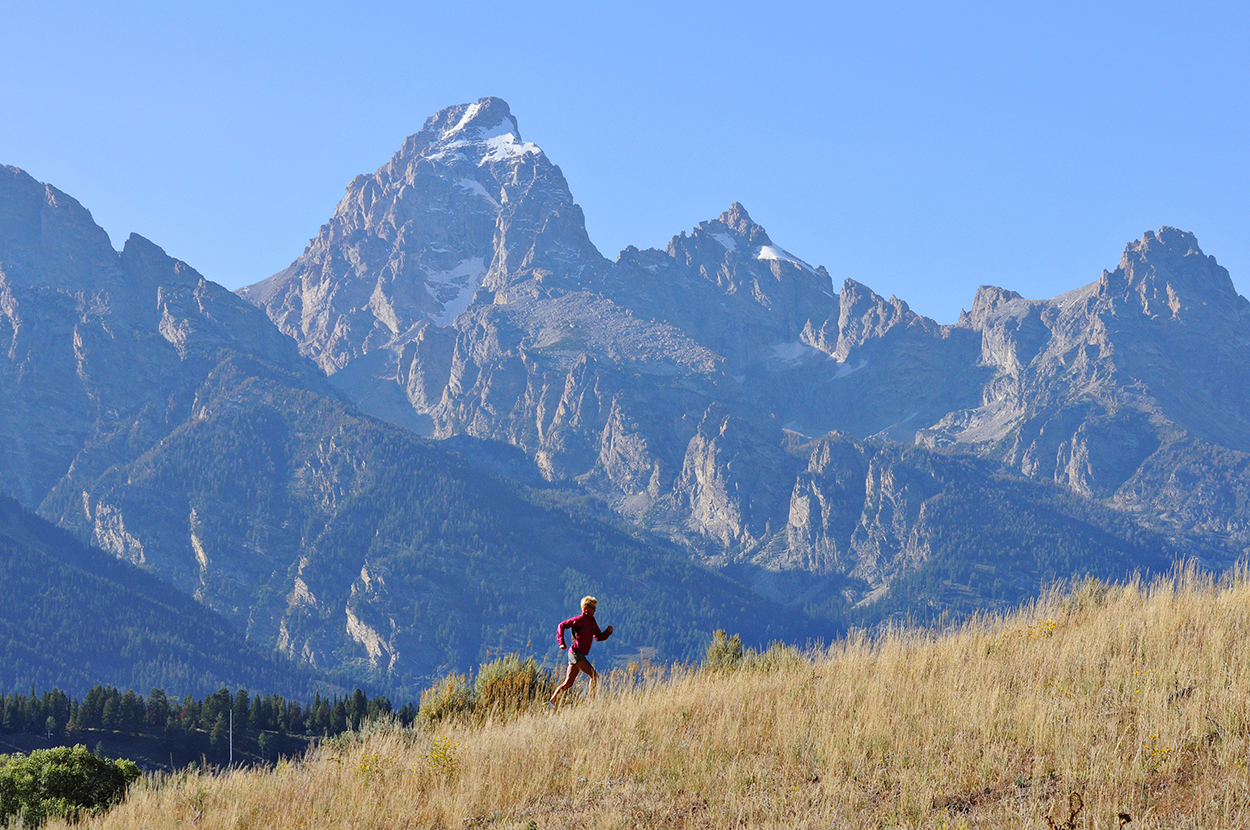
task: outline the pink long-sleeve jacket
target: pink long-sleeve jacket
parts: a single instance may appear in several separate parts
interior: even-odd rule
[[[565,629],[571,629],[573,633],[572,649],[579,654],[587,654],[590,650],[594,640],[606,640],[609,635],[601,630],[592,613],[584,612],[578,616],[561,622],[558,627],[558,642],[561,647],[565,646]]]

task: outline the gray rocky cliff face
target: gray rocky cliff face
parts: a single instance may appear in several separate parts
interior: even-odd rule
[[[1246,486],[1238,469],[1250,432],[1247,410],[1250,376],[1245,356],[1250,349],[1250,303],[1236,294],[1227,271],[1201,252],[1194,235],[1166,227],[1128,245],[1117,268],[1090,285],[1049,300],[1027,300],[1001,288],[983,287],[959,325],[982,335],[981,366],[992,371],[979,406],[954,410],[920,433],[919,440],[928,446],[955,446],[1000,459],[1031,476],[1051,480],[1150,518],[1152,524],[1185,532],[1220,525],[1237,528],[1238,546],[1250,543],[1240,511],[1227,511],[1228,500],[1209,492],[1209,511],[1164,484],[1183,475],[1194,453],[1227,459],[1207,467],[1213,489],[1231,492]]]
[[[1241,453],[1247,431],[1240,357],[1246,351],[1245,311],[1224,271],[1201,253],[1191,235],[1167,228],[1130,246],[1120,267],[1099,282],[1050,300],[1028,300],[1006,289],[983,287],[957,325],[938,324],[848,278],[836,293],[830,275],[781,248],[740,204],[672,239],[664,250],[628,248],[611,264],[595,252],[562,175],[534,145],[521,144],[515,121],[501,100],[485,99],[438,113],[376,175],[355,180],[335,215],[291,269],[240,293],[257,303],[366,411],[439,439],[467,436],[504,442],[523,450],[546,481],[577,483],[632,520],[686,544],[711,561],[748,563],[765,568],[845,575],[850,598],[872,593],[931,556],[934,529],[924,508],[951,487],[849,441],[900,442],[939,452],[966,451],[1129,512],[1150,512],[1176,500],[1157,501],[1160,451],[1186,436]],[[429,277],[481,260],[481,272],[447,302]],[[1155,526],[1177,533],[1215,520],[1191,504]],[[794,448],[835,431],[845,437],[823,465]],[[1213,367],[1202,384],[1186,389],[1174,381],[1194,359]],[[1201,342],[1216,327],[1219,345]]]
[[[820,432],[835,429],[861,436],[874,435],[884,439],[911,442],[917,432],[955,408],[978,403],[987,372],[977,364],[978,346],[975,335],[953,326],[943,326],[912,312],[906,303],[896,298],[884,299],[864,285],[848,278],[842,287],[835,336],[831,336],[828,328],[812,341],[828,351],[834,359],[823,382],[828,391],[816,399],[805,401],[801,421]]]
[[[199,365],[227,345],[242,352],[268,355],[275,368],[315,379],[288,339],[278,336],[260,313],[135,234],[120,254],[112,249],[108,237],[76,200],[12,167],[0,169],[0,341],[7,347],[0,368],[0,389],[8,405],[0,408],[0,426],[6,448],[0,468],[0,487],[34,509],[69,469],[80,471],[90,462],[78,456],[85,442],[131,422],[140,412],[166,426],[189,401],[171,397],[170,389],[179,387],[188,363]]]
[[[1129,245],[1115,271],[1104,274],[1097,287],[1103,309],[1099,310],[1110,357],[1122,385],[1136,385],[1157,402],[1165,416],[1208,441],[1242,451],[1250,450],[1250,367],[1245,358],[1250,346],[1250,302],[1236,293],[1227,270],[1202,253],[1193,234],[1166,227]]]
[[[791,564],[820,574],[834,572],[855,578],[870,589],[882,588],[898,575],[914,569],[927,558],[926,504],[947,492],[947,481],[926,466],[909,463],[900,453],[856,441],[837,432],[810,443],[807,469],[795,477],[785,529],[787,548],[799,560]]]
[[[788,550],[793,558],[792,566],[819,573],[831,571],[850,573],[858,567],[858,557],[851,544],[865,509],[868,485],[868,461],[856,443],[837,433],[832,433],[817,442],[810,455],[807,469],[797,474],[791,496],[786,527]]]
[[[780,525],[779,518],[785,515],[787,495],[799,464],[755,425],[726,413],[721,406],[709,408],[687,446],[680,476],[674,485],[673,500],[682,514],[688,515],[687,526],[697,534],[712,539],[725,548],[748,548],[772,534]]]

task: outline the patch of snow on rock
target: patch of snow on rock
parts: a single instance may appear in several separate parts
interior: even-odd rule
[[[853,367],[846,363],[842,364],[835,375],[835,379],[843,378],[855,373],[866,367],[869,362],[865,359],[861,359],[858,364]]]
[[[814,355],[823,353],[803,343],[797,342],[783,343],[772,346],[772,356],[777,359],[791,363],[800,361]]]
[[[480,183],[472,179],[462,178],[456,181],[457,186],[463,189],[481,196],[487,200],[493,205],[498,207],[498,203]]]
[[[759,260],[778,260],[788,262],[815,274],[815,269],[805,262],[799,259],[783,249],[770,245],[762,245],[756,257]]]
[[[444,132],[443,137],[445,138],[458,132],[467,124],[471,122],[477,115],[481,108],[480,102],[475,102],[467,107],[456,125]]]
[[[488,149],[478,166],[491,162],[498,162],[521,157],[530,153],[542,153],[536,144],[519,141],[513,132],[509,131],[500,135],[486,139],[482,142]]]
[[[711,234],[713,238],[729,251],[736,251],[736,241],[731,235],[722,233]]]
[[[479,133],[478,140],[484,142],[493,139],[510,136],[516,141],[516,137],[514,134],[515,128],[510,119],[505,118],[497,124],[491,127],[482,128]]]
[[[446,327],[452,325],[458,316],[467,309],[487,270],[483,257],[474,257],[463,260],[450,270],[441,272],[427,271],[426,282],[431,294],[442,306],[442,312],[431,316],[431,322],[440,327]]]

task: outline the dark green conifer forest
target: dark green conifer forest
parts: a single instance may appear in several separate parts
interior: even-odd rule
[[[359,730],[370,721],[393,719],[406,726],[413,724],[418,711],[411,701],[395,710],[386,696],[369,696],[360,689],[345,695],[315,695],[305,704],[276,694],[253,694],[243,687],[232,692],[224,687],[199,699],[187,694],[180,699],[168,696],[162,688],[154,688],[145,696],[130,689],[122,693],[117,687],[96,685],[81,698],[71,696],[60,690],[0,695],[0,752],[79,744],[96,747],[99,753],[111,756],[124,754],[150,768],[179,766],[202,760],[218,765],[264,763],[302,752],[311,740]]]

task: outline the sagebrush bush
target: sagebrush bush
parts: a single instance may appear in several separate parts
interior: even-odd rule
[[[474,714],[480,716],[518,711],[539,700],[544,700],[550,696],[555,687],[555,680],[550,670],[540,668],[532,656],[522,661],[517,654],[510,654],[480,667],[474,683],[473,708]]]
[[[740,636],[736,634],[731,637],[723,630],[717,629],[713,634],[712,640],[705,653],[703,667],[709,671],[730,670],[739,668],[742,662],[744,650]]]
[[[421,693],[418,711],[418,722],[430,726],[446,720],[456,719],[471,713],[473,702],[473,690],[464,674],[449,674]]]
[[[744,661],[745,667],[751,670],[761,672],[772,672],[796,668],[804,664],[810,664],[810,660],[794,647],[780,642],[774,642],[762,653],[748,648]]]
[[[740,670],[768,672],[791,668],[808,661],[799,650],[780,642],[774,642],[763,652],[744,647],[739,635],[728,636],[724,630],[718,630],[713,633],[713,638],[706,651],[702,668],[710,672]]]
[[[522,660],[518,654],[510,654],[480,666],[472,684],[463,674],[451,674],[441,679],[422,693],[418,713],[418,722],[428,728],[443,722],[485,717],[489,715],[515,714],[550,696],[556,685],[555,677],[550,670],[540,667],[532,656]]]

